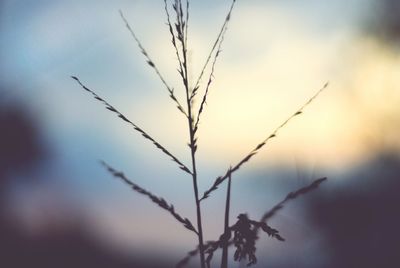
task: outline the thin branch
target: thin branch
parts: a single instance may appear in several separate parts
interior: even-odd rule
[[[188,42],[187,39],[188,35],[189,15],[189,0],[186,0],[186,16],[185,23],[186,21],[185,32],[185,43],[187,46]]]
[[[236,2],[236,0],[233,0],[227,15],[221,28],[216,40],[215,41],[211,49],[204,65],[202,69],[194,87],[191,95],[191,99],[193,99],[197,93],[201,80],[214,52],[220,42],[221,38],[222,38],[226,31],[227,26],[230,20],[233,9]]]
[[[145,49],[138,38],[127,20],[123,14],[124,13],[120,10],[119,12],[121,17],[124,22],[126,27],[136,42],[141,52],[145,57],[148,64],[156,73],[157,75],[165,86],[169,94],[169,96],[175,103],[179,111],[183,113],[187,118],[187,113],[177,98],[174,93],[174,89],[169,86],[164,78],[161,74],[158,68]]]
[[[145,189],[134,183],[130,180],[121,172],[117,171],[111,167],[106,163],[102,160],[101,163],[107,170],[110,173],[115,177],[120,179],[125,183],[130,186],[133,190],[141,194],[146,196],[151,199],[151,201],[155,203],[162,208],[167,211],[186,228],[191,231],[192,231],[198,235],[198,232],[188,218],[184,218],[178,214],[175,210],[174,206],[170,204],[168,204],[166,200],[160,197],[158,197],[153,194]]]
[[[186,28],[186,23],[184,19],[182,4],[181,0],[175,0],[175,3],[173,4],[173,8],[175,12],[176,16],[176,21],[175,26],[176,36],[181,45],[182,52],[181,50],[182,57],[180,60],[180,68],[178,71],[182,79],[183,85],[184,83],[185,90],[189,91],[188,73],[187,50],[186,38],[185,34],[188,32],[184,29]],[[177,46],[175,43],[175,49],[177,50]],[[179,55],[179,51],[175,52]],[[190,112],[188,112],[189,116]]]
[[[196,117],[196,121],[194,129],[195,132],[197,132],[199,123],[200,121],[200,117],[204,109],[205,104],[207,103],[207,99],[209,91],[209,89],[214,77],[215,67],[217,60],[221,52],[222,42],[223,44],[224,39],[224,35],[222,35],[221,40],[219,43],[218,49],[214,58],[212,65],[211,71],[205,91]],[[225,28],[225,32],[227,29],[228,28]]]
[[[169,14],[167,0],[164,0],[164,5],[165,11],[167,18],[167,23],[171,37],[171,41],[175,50],[176,55],[178,60],[179,68],[179,70],[178,70],[181,76],[182,76],[183,72],[183,66],[182,61],[177,44],[174,30],[173,29],[170,17],[170,12]]]
[[[199,246],[196,247],[196,248],[188,252],[186,256],[177,263],[175,267],[177,268],[181,268],[187,265],[191,258],[197,255],[200,251]],[[218,244],[218,241],[207,241],[204,245],[204,250],[208,250],[210,247],[214,247],[217,242]]]
[[[183,20],[183,15],[181,14],[182,10],[180,1],[175,0],[175,4],[173,4],[173,8],[176,12],[176,16],[175,31],[173,25],[172,27],[170,12],[169,14],[167,0],[164,0],[164,5],[165,11],[167,18],[167,23],[171,37],[171,41],[175,50],[178,61],[179,68],[178,71],[182,79],[184,85],[188,84],[187,71],[186,73],[187,67],[186,55],[187,29],[187,22],[185,28],[185,23]],[[181,54],[178,47],[177,39],[181,43],[182,49]],[[186,112],[186,117],[190,116]],[[188,20],[188,13],[186,17]],[[187,7],[188,9],[188,2]],[[176,30],[176,35],[175,33]],[[181,55],[182,52],[182,56]]]
[[[302,195],[306,194],[312,191],[317,189],[321,183],[328,179],[324,177],[314,181],[309,185],[305,187],[299,189],[293,192],[290,192],[284,199],[263,215],[260,221],[261,222],[265,222],[274,216],[280,210],[284,208],[285,203],[287,203],[287,202],[295,199]]]
[[[276,137],[279,131],[289,123],[292,119],[301,114],[302,114],[304,109],[314,100],[318,97],[321,92],[327,88],[328,84],[327,82],[323,87],[319,90],[304,104],[293,114],[281,124],[263,141],[259,144],[247,155],[237,164],[233,168],[228,170],[224,175],[217,178],[212,186],[206,191],[205,191],[201,200],[208,198],[211,192],[215,191],[221,183],[227,179],[230,175],[232,173],[238,170],[241,166],[247,162],[263,148],[267,143],[271,139]]]
[[[217,251],[221,246],[222,248],[222,244],[221,240],[217,240],[219,241],[215,241],[212,243],[210,243],[210,245],[206,252],[207,254],[206,262],[207,264],[207,268],[211,268],[211,261],[214,255],[215,251]]]
[[[199,247],[196,248],[196,249],[189,251],[185,257],[178,262],[175,266],[177,268],[181,268],[187,265],[191,258],[195,256],[199,253]]]
[[[84,85],[77,77],[73,76],[71,76],[83,89],[92,94],[94,98],[105,105],[108,110],[114,113],[120,118],[127,123],[131,125],[134,129],[140,133],[141,133],[144,138],[149,140],[159,149],[164,153],[169,156],[172,160],[173,161],[179,165],[179,168],[186,172],[190,174],[192,174],[192,172],[185,165],[166,149],[160,144],[156,141],[148,134],[141,128],[135,124],[131,121],[114,107],[111,105],[105,100],[98,95],[93,91]]]

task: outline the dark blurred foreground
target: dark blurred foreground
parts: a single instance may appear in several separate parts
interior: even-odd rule
[[[162,267],[164,266],[146,261],[133,260],[133,258],[124,257],[113,254],[102,248],[96,240],[88,235],[86,230],[79,227],[68,226],[55,232],[52,232],[35,237],[30,237],[25,235],[19,230],[13,226],[3,218],[0,223],[0,234],[1,238],[0,247],[0,266],[10,268],[21,268],[25,267],[40,268],[52,268],[57,267],[61,268],[78,267],[91,267],[108,268],[113,267],[117,268],[130,267]]]
[[[112,253],[101,244],[90,232],[90,227],[83,224],[78,215],[69,215],[72,220],[62,222],[53,218],[44,231],[38,234],[29,234],[18,222],[10,209],[8,197],[13,186],[23,184],[34,184],[39,181],[21,181],[21,178],[35,178],[31,175],[38,166],[45,165],[48,157],[48,149],[43,141],[40,128],[30,112],[15,102],[8,102],[0,98],[0,226],[0,267],[9,268],[45,268],[96,267],[100,268],[149,267],[165,267],[164,265],[158,264],[150,258],[135,258]]]
[[[385,153],[360,167],[344,178],[338,183],[334,183],[329,191],[319,192],[306,202],[308,215],[314,222],[318,231],[324,234],[330,258],[326,267],[338,267],[347,268],[362,267],[366,268],[381,267],[400,267],[400,159],[398,154]]]

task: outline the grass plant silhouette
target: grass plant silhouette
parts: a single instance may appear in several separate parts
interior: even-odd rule
[[[249,261],[248,265],[256,264],[257,260],[255,253],[259,229],[265,232],[272,237],[284,242],[284,240],[277,230],[267,225],[267,220],[273,216],[288,201],[317,188],[326,178],[317,180],[309,186],[289,194],[284,200],[276,205],[262,217],[260,221],[251,220],[246,214],[240,214],[235,225],[229,226],[229,214],[231,194],[232,175],[251,159],[293,119],[303,113],[304,109],[315,100],[328,85],[328,82],[282,123],[260,143],[256,146],[236,164],[229,168],[224,175],[218,176],[210,187],[201,196],[198,187],[196,152],[198,148],[197,141],[197,135],[201,120],[214,77],[215,67],[221,53],[221,49],[235,5],[238,0],[233,0],[228,12],[197,79],[190,81],[188,71],[189,67],[188,56],[189,0],[164,0],[164,6],[168,29],[171,36],[171,42],[174,49],[178,63],[178,70],[186,97],[182,102],[175,94],[174,88],[169,85],[154,61],[142,44],[121,10],[120,15],[126,27],[139,48],[150,68],[152,68],[168,92],[169,97],[176,106],[179,112],[186,117],[188,125],[190,161],[191,165],[187,166],[172,153],[157,141],[144,130],[128,118],[103,98],[83,84],[77,76],[71,76],[75,81],[108,109],[126,123],[130,124],[134,130],[151,142],[162,152],[170,158],[178,167],[192,178],[193,186],[193,193],[196,210],[196,226],[187,218],[182,216],[176,212],[174,207],[162,198],[141,187],[130,180],[121,172],[117,171],[103,161],[102,164],[110,174],[121,180],[137,192],[148,197],[156,204],[168,212],[187,229],[191,231],[197,236],[198,244],[197,248],[189,253],[183,260],[178,263],[176,267],[181,267],[187,264],[192,257],[199,255],[201,268],[210,267],[214,252],[219,248],[223,249],[221,267],[226,268],[228,264],[228,249],[230,245],[235,246],[234,260],[239,261],[247,258]],[[218,240],[205,242],[204,238],[201,205],[227,178],[228,182],[225,215],[225,222],[223,234]],[[210,70],[205,85],[201,85],[208,69]],[[194,104],[195,100],[200,100],[200,105],[196,108]]]

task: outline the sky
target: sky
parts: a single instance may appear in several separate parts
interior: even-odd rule
[[[194,220],[194,204],[191,181],[169,159],[82,90],[69,76],[75,76],[153,136],[186,163],[190,163],[186,119],[176,110],[165,89],[138,49],[118,14],[121,10],[168,82],[175,88],[178,98],[184,98],[164,13],[163,1],[43,1],[7,1],[0,1],[0,83],[4,102],[18,103],[35,118],[51,155],[44,164],[28,174],[12,173],[17,177],[31,176],[43,178],[43,182],[27,185],[17,185],[11,198],[23,225],[29,230],[38,230],[59,207],[72,208],[82,214],[105,242],[127,251],[140,251],[149,248],[179,257],[195,244],[194,237],[180,228],[171,217],[109,176],[97,161],[103,159],[139,184],[171,201],[185,215]],[[383,152],[399,152],[400,56],[396,28],[388,15],[387,25],[378,18],[389,11],[377,0],[297,1],[248,0],[238,2],[234,10],[215,71],[215,76],[198,135],[199,188],[201,193],[231,165],[236,163],[300,107],[328,81],[330,86],[299,116],[292,121],[248,164],[235,175],[233,189],[235,198],[232,215],[246,212],[257,217],[283,197],[288,187],[297,187],[325,175],[335,182],[344,179],[344,175]],[[231,1],[207,1],[191,2],[189,29],[189,74],[192,81],[197,77],[228,10]],[[204,206],[207,240],[219,235],[221,226],[224,192],[222,187]],[[302,221],[294,218],[302,213],[293,208],[276,221],[289,231],[291,222],[299,225],[299,232],[291,235],[301,240],[306,230]],[[318,245],[318,236],[309,241]],[[275,244],[263,246],[271,250]],[[397,5],[388,0],[387,5]]]

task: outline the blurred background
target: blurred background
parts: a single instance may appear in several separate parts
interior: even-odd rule
[[[169,215],[110,176],[99,164],[98,160],[104,160],[140,185],[174,204],[177,210],[195,222],[195,210],[191,179],[176,168],[175,164],[80,88],[69,76],[75,75],[153,136],[187,164],[190,160],[186,120],[177,111],[152,69],[148,67],[120,18],[117,10],[122,10],[151,56],[180,98],[184,96],[176,69],[177,64],[167,28],[163,1],[121,1],[91,0],[85,1],[39,0],[33,1],[1,0],[0,8],[0,266],[9,268],[30,267],[171,267],[196,246],[196,238]],[[225,40],[199,133],[198,151],[199,185],[201,193],[231,165],[235,164],[329,80],[331,85],[302,115],[291,123],[249,163],[236,173],[233,178],[231,224],[240,213],[248,213],[251,219],[258,219],[289,192],[310,183],[314,179],[324,176],[330,178],[318,190],[294,201],[268,222],[287,239],[284,243],[262,236],[257,246],[258,267],[400,267],[400,211],[400,165],[400,2],[395,0],[278,1],[238,0]],[[231,1],[191,1],[189,29],[190,72],[192,79],[197,77],[228,10]],[[222,231],[225,187],[221,186],[203,205],[206,240],[218,238]],[[246,265],[231,262],[231,268]],[[190,263],[195,268],[198,262],[195,257]]]

